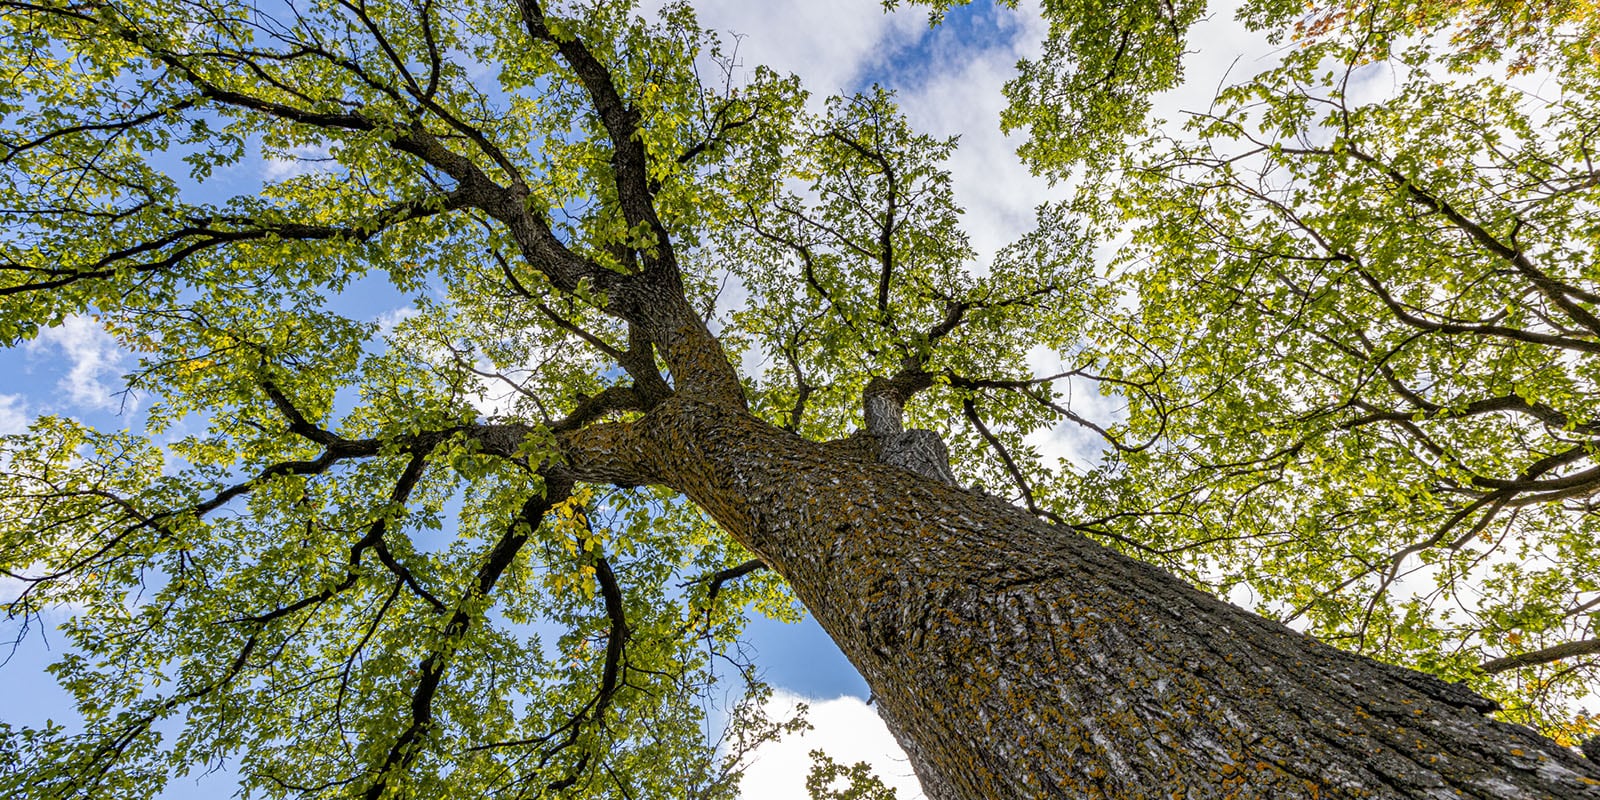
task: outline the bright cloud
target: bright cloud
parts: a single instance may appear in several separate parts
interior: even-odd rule
[[[966,211],[963,226],[978,254],[978,269],[986,271],[993,254],[1034,227],[1034,208],[1051,195],[1047,180],[1033,175],[1014,153],[1023,141],[1022,134],[1007,136],[1000,131],[999,117],[1007,102],[1002,91],[1004,83],[1014,76],[1017,60],[1037,56],[1047,29],[1036,8],[1030,5],[1017,11],[999,14],[998,23],[1007,36],[1005,44],[979,51],[966,50],[938,65],[945,68],[923,75],[923,80],[914,89],[901,91],[899,101],[914,127],[940,137],[959,133],[961,143],[948,164],[957,200]]]
[[[75,406],[86,409],[112,411],[121,410],[121,402],[116,390],[105,381],[115,379],[121,370],[124,356],[116,341],[97,321],[86,315],[75,315],[65,319],[61,325],[43,330],[27,347],[30,353],[53,349],[65,356],[71,366],[57,384],[64,400]]]
[[[859,0],[825,0],[787,3],[714,0],[696,5],[701,24],[729,38],[737,36],[739,61],[747,67],[760,64],[799,75],[812,94],[815,109],[826,96],[858,89],[866,76],[893,66],[892,74],[914,68],[914,87],[897,86],[900,104],[915,128],[940,136],[961,134],[961,146],[949,164],[959,202],[966,208],[965,227],[979,255],[978,268],[983,271],[994,252],[1032,227],[1035,207],[1047,196],[1047,182],[1030,174],[1014,155],[1022,139],[1001,135],[998,118],[1006,102],[1000,88],[1014,73],[1017,59],[1038,55],[1046,27],[1034,4],[998,14],[995,23],[1003,33],[998,45],[982,49],[966,47],[952,35],[928,52],[908,52],[921,38],[941,35],[928,29],[926,7],[906,7],[886,15],[879,3]],[[894,60],[911,56],[924,60],[922,65],[894,64]]]
[[[756,751],[741,783],[741,797],[747,800],[809,800],[804,782],[812,766],[810,751],[820,749],[844,766],[867,760],[885,784],[895,789],[900,800],[921,800],[923,794],[907,757],[874,709],[858,698],[847,696],[829,700],[810,699],[779,690],[768,701],[768,714],[775,719],[789,718],[797,702],[809,705],[807,718],[813,726],[812,730],[765,745]]]
[[[737,36],[739,60],[746,65],[765,64],[782,73],[790,71],[803,77],[806,87],[821,97],[853,88],[865,68],[917,39],[927,28],[926,8],[903,9],[886,15],[880,3],[857,0],[816,0],[784,3],[741,0],[712,0],[695,4],[700,23],[727,38],[730,51]]]
[[[0,435],[6,435],[20,433],[25,430],[29,419],[24,398],[20,395],[0,394]]]
[[[330,171],[332,155],[326,146],[313,144],[294,146],[284,153],[264,157],[262,163],[262,177],[270,181],[277,181],[300,175]]]
[[[378,326],[380,336],[386,338],[392,335],[400,324],[408,320],[419,316],[421,312],[415,306],[401,306],[379,314],[375,321]]]

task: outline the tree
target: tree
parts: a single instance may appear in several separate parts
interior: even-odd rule
[[[247,3],[3,3],[6,29],[0,332],[11,343],[85,312],[144,356],[128,387],[154,399],[146,431],[105,433],[49,417],[4,444],[4,570],[27,585],[11,613],[71,602],[73,650],[54,669],[81,704],[84,729],[5,730],[5,788],[23,796],[144,796],[170,774],[236,754],[252,792],[273,796],[731,796],[738,752],[782,728],[737,705],[723,752],[704,747],[700,704],[739,625],[731,604],[783,604],[778,575],[862,671],[930,797],[1600,796],[1600,769],[1555,741],[1485,715],[1495,704],[1458,685],[1341,651],[1229,605],[1086,537],[1028,461],[1022,433],[1073,412],[1023,358],[1036,345],[1069,351],[1116,295],[1095,280],[1089,240],[1060,209],[982,274],[973,271],[941,161],[955,145],[912,132],[884,91],[837,99],[813,116],[794,82],[763,71],[707,88],[697,70],[728,60],[685,8],[669,6],[653,26],[608,3],[554,7],[524,0],[514,5],[337,2],[267,11]],[[337,313],[342,291],[371,274],[418,298],[417,314],[386,333]],[[310,171],[216,198],[217,178],[253,150],[316,154]],[[717,293],[734,280],[750,297],[730,319],[713,319]],[[1016,484],[1021,507],[960,483]],[[740,375],[742,353],[770,356],[765,374]],[[501,384],[509,394],[488,412],[472,401]],[[181,420],[205,433],[160,441]]]
[[[1093,326],[1103,374],[1130,387],[1130,420],[1115,434],[1133,442],[1160,440],[1102,474],[1108,489],[1079,519],[1101,517],[1221,594],[1247,586],[1263,612],[1305,625],[1321,639],[1473,684],[1507,706],[1505,714],[1574,745],[1600,732],[1578,702],[1593,689],[1600,646],[1590,611],[1600,602],[1600,565],[1594,561],[1594,336],[1593,131],[1597,128],[1593,14],[1580,4],[1433,3],[1328,5],[1256,3],[1246,16],[1293,45],[1279,65],[1225,90],[1178,133],[1148,137],[1089,186],[1081,212],[1130,231],[1112,280],[1138,298]],[[1079,108],[1027,112],[1038,87],[1023,88],[1013,117],[1048,140]],[[1051,147],[1036,147],[1034,160],[1047,170],[1067,167]]]

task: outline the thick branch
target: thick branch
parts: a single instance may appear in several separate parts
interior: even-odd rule
[[[714,603],[724,584],[731,581],[737,580],[751,573],[768,568],[767,564],[759,558],[753,558],[733,567],[721,570],[704,579],[708,584],[708,590],[706,602],[708,610]]]
[[[916,393],[932,386],[934,374],[918,369],[901,372],[890,378],[875,376],[868,383],[863,393],[864,421],[868,433],[881,439],[892,437],[903,430],[903,416],[904,404]]]
[[[532,40],[553,44],[577,76],[601,120],[612,143],[613,178],[622,212],[630,229],[646,224],[656,237],[655,252],[646,254],[646,265],[667,273],[674,288],[678,285],[677,266],[666,230],[657,216],[648,182],[648,157],[641,137],[639,112],[621,97],[606,66],[600,62],[583,42],[571,35],[559,36],[549,28],[543,10],[537,0],[516,0],[526,28]]]
[[[1523,251],[1512,245],[1503,242],[1444,199],[1422,188],[1397,170],[1355,147],[1348,147],[1348,153],[1382,173],[1411,198],[1439,214],[1475,242],[1510,264],[1573,321],[1594,335],[1600,335],[1600,319],[1578,302],[1600,302],[1600,298],[1594,294],[1558,281],[1536,267]]]
[[[676,389],[693,393],[723,405],[745,407],[743,388],[726,354],[685,299],[681,275],[668,231],[659,219],[649,183],[649,158],[644,146],[639,112],[620,95],[610,72],[581,39],[551,30],[538,0],[516,0],[525,26],[532,40],[553,45],[577,77],[607,132],[612,151],[612,177],[623,216],[630,229],[647,228],[654,239],[651,246],[638,252],[644,263],[644,274],[619,278],[597,288],[607,290],[608,310],[637,325],[661,353],[673,375]],[[636,376],[639,388],[649,393],[656,389]]]
[[[173,268],[196,254],[242,243],[279,240],[292,241],[365,241],[395,225],[464,207],[467,199],[461,192],[452,193],[398,203],[376,212],[366,219],[337,225],[326,225],[219,217],[201,220],[140,243],[109,252],[87,265],[72,268],[30,267],[14,263],[0,264],[0,272],[25,272],[39,277],[16,285],[0,286],[0,296],[58,289],[81,281],[112,278],[123,272],[142,273],[158,272]],[[233,230],[213,226],[219,222],[241,225]]]
[[[149,53],[206,98],[214,102],[312,128],[361,132],[388,130],[391,146],[396,150],[416,157],[454,179],[461,203],[480,208],[508,226],[519,247],[534,266],[546,274],[557,288],[571,293],[586,279],[603,291],[615,275],[570,251],[543,220],[535,216],[528,208],[526,188],[519,184],[509,189],[498,184],[469,158],[452,150],[414,119],[407,127],[365,116],[361,111],[340,112],[312,111],[221,86],[205,77],[187,62],[188,56],[156,46],[153,38],[134,28],[113,25],[114,34]],[[493,157],[500,152],[477,131],[467,136],[485,149]],[[343,62],[338,62],[364,82],[371,84],[371,77]],[[439,119],[459,132],[462,122],[448,115]]]
[[[1386,288],[1364,269],[1359,267],[1354,270],[1398,320],[1419,330],[1451,334],[1469,334],[1500,337],[1529,343],[1563,348],[1585,352],[1600,353],[1600,342],[1492,324],[1471,324],[1436,322],[1413,314],[1395,299]]]
[[[437,612],[446,611],[445,605],[420,585],[413,575],[395,560],[384,541],[391,518],[386,508],[374,520],[363,537],[350,547],[345,576],[339,583],[328,587],[322,591],[278,608],[249,616],[246,620],[259,624],[290,615],[303,609],[323,603],[354,585],[360,576],[360,563],[365,550],[372,549],[379,554],[380,560],[396,577]],[[389,508],[404,506],[422,475],[426,464],[427,452],[420,452],[413,455],[390,493]]]
[[[557,434],[575,431],[609,414],[621,411],[645,411],[645,405],[641,397],[632,387],[622,386],[610,386],[593,396],[580,394],[576,397],[577,405],[565,418],[550,425],[550,430]]]
[[[1540,650],[1491,660],[1479,666],[1486,673],[1494,674],[1528,666],[1538,665],[1575,657],[1600,653],[1600,639],[1589,639],[1580,641],[1564,643]]]
[[[411,697],[409,722],[397,737],[376,771],[377,777],[364,794],[366,800],[377,800],[384,795],[393,776],[408,769],[420,750],[421,740],[433,723],[433,702],[459,644],[473,623],[481,617],[480,600],[490,595],[501,577],[510,566],[547,512],[570,494],[572,484],[561,472],[545,472],[546,488],[544,497],[532,497],[525,504],[521,515],[494,544],[480,566],[474,581],[457,601],[456,609],[432,648],[417,666],[419,678]]]

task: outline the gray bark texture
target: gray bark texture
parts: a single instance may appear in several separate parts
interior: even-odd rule
[[[783,576],[864,676],[931,800],[1004,800],[1030,798],[1478,798],[1493,800],[1600,798],[1600,767],[1528,729],[1484,716],[1492,704],[1459,686],[1344,652],[1215,599],[1150,565],[1122,556],[1062,527],[1041,523],[1016,507],[878,462],[848,441],[824,445],[803,440],[738,411],[674,399],[655,409],[623,436],[629,461],[692,498]],[[572,451],[573,464],[613,462],[620,453]]]

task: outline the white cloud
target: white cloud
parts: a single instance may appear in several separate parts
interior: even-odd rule
[[[20,395],[0,394],[0,435],[5,435],[21,433],[26,429],[29,419],[24,398]]]
[[[380,337],[389,338],[400,324],[421,314],[420,310],[414,306],[401,306],[379,314],[374,321],[378,325]]]
[[[711,0],[694,4],[701,25],[722,35],[732,50],[732,38],[739,35],[739,60],[746,65],[766,64],[781,73],[792,72],[802,77],[805,86],[820,97],[854,88],[861,73],[874,62],[912,42],[927,29],[926,8],[916,7],[885,13],[880,3],[860,0],[818,0],[784,3],[741,0]]]
[[[964,50],[933,61],[949,68],[923,75],[921,84],[899,95],[900,104],[915,128],[938,136],[961,135],[960,145],[948,164],[957,201],[966,210],[963,225],[978,255],[977,269],[986,272],[993,254],[1034,227],[1034,208],[1051,196],[1047,180],[1033,175],[1014,153],[1023,141],[1023,135],[1003,136],[998,119],[1007,102],[1002,90],[1005,82],[1014,76],[1018,59],[1038,56],[1047,27],[1032,4],[1015,12],[1001,13],[997,21],[1009,38],[1005,44],[982,50]]]
[[[296,145],[283,152],[264,154],[261,170],[262,177],[270,181],[281,180],[300,175],[331,171],[332,154],[324,144]]]
[[[1052,428],[1037,430],[1025,437],[1026,442],[1037,449],[1043,463],[1053,466],[1064,460],[1078,469],[1090,469],[1099,463],[1108,443],[1100,434],[1074,420],[1064,420]],[[1126,419],[1126,403],[1121,397],[1101,393],[1099,384],[1084,378],[1073,376],[1057,381],[1056,388],[1063,393],[1057,402],[1089,422],[1107,428]],[[1030,369],[1035,378],[1059,374],[1072,368],[1062,356],[1045,347],[1035,347],[1027,353]]]
[[[1237,18],[1240,3],[1232,2],[1218,5],[1187,32],[1186,39],[1187,50],[1183,58],[1183,82],[1178,87],[1152,97],[1152,117],[1167,121],[1166,129],[1173,132],[1193,114],[1208,111],[1218,91],[1229,85],[1239,83],[1276,65],[1284,50],[1267,42],[1263,35],[1249,31]]]
[[[115,390],[104,381],[118,376],[124,356],[116,341],[99,322],[86,315],[75,315],[65,319],[61,325],[43,330],[27,347],[30,353],[36,353],[42,349],[51,348],[59,350],[70,361],[70,368],[56,385],[68,403],[85,409],[117,411],[123,408]]]
[[[945,36],[928,51],[915,54],[923,63],[911,74],[893,76],[911,78],[914,86],[897,86],[901,106],[916,129],[941,136],[961,134],[961,145],[949,164],[958,200],[967,210],[964,227],[978,253],[978,270],[985,271],[994,252],[1033,227],[1033,209],[1047,197],[1047,182],[1030,174],[1014,155],[1022,138],[1001,135],[998,118],[1006,102],[1000,88],[1014,73],[1017,60],[1038,54],[1046,28],[1035,3],[996,16],[998,27],[1009,37],[989,49],[967,48],[952,31],[929,31],[926,7],[903,7],[886,15],[879,3],[860,0],[823,0],[791,3],[713,0],[695,5],[701,24],[729,39],[738,35],[738,60],[748,68],[759,63],[800,76],[817,109],[826,96],[857,89],[867,74],[881,71],[924,37]]]
[[[53,634],[60,625],[74,617],[86,612],[88,608],[83,602],[54,600],[40,601],[33,582],[7,575],[0,575],[0,607],[15,615],[7,618],[5,627],[0,630],[0,654],[6,652],[12,641],[20,638],[23,626],[37,626],[47,633]],[[35,576],[53,571],[43,564],[31,564],[18,571],[24,576]],[[24,595],[29,595],[28,616],[23,615],[23,606],[17,603]]]
[[[858,698],[847,696],[829,700],[810,699],[779,690],[768,702],[768,715],[775,719],[789,718],[796,703],[806,703],[809,707],[807,717],[813,726],[811,730],[764,745],[756,751],[741,783],[741,797],[747,800],[809,800],[804,781],[811,768],[810,750],[821,749],[844,766],[867,760],[885,784],[896,789],[899,800],[920,800],[923,795],[908,759],[874,709]]]

